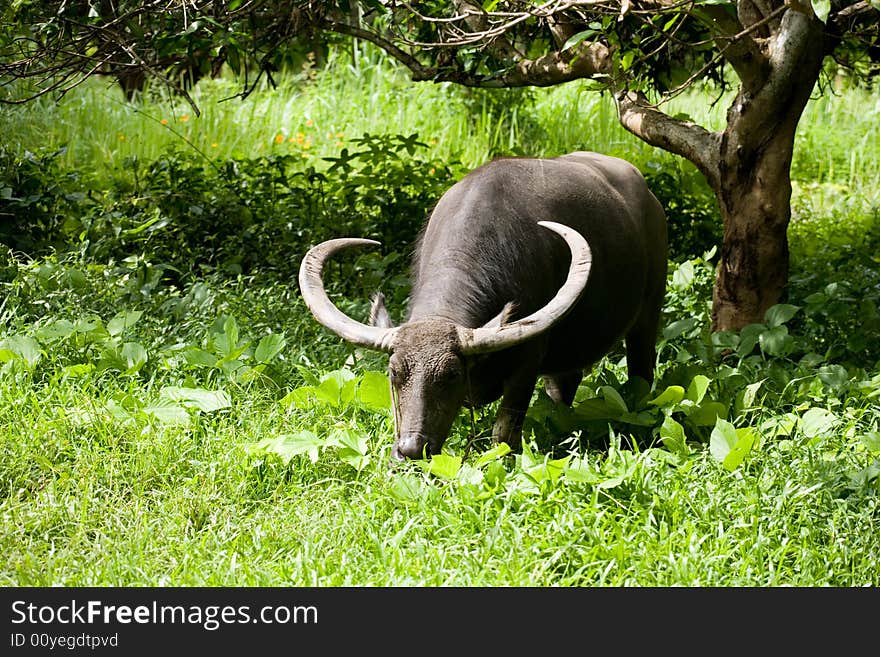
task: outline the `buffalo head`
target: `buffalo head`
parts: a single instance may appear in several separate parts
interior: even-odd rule
[[[540,225],[561,235],[568,245],[572,256],[566,281],[553,298],[541,309],[516,321],[507,322],[511,303],[494,319],[479,327],[461,326],[441,317],[425,318],[393,326],[379,294],[374,301],[369,325],[346,316],[330,301],[323,287],[322,272],[327,259],[341,249],[356,246],[379,245],[375,240],[344,238],[326,241],[310,249],[301,262],[299,284],[305,303],[319,322],[353,344],[390,353],[388,373],[392,389],[395,435],[392,454],[397,459],[422,457],[440,453],[457,413],[468,400],[469,388],[468,373],[469,358],[517,346],[546,332],[567,314],[578,300],[588,280],[591,266],[591,251],[585,239],[577,231],[558,223],[543,220]]]

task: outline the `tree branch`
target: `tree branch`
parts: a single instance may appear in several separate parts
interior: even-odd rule
[[[720,182],[719,157],[720,150],[720,134],[710,132],[693,122],[676,119],[651,106],[642,94],[631,91],[619,91],[615,95],[620,122],[626,129],[647,143],[679,155],[695,164],[704,175],[713,189],[718,189]]]

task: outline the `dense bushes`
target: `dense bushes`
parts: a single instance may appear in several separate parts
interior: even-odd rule
[[[6,218],[0,241],[33,257],[76,246],[89,258],[102,262],[140,255],[186,277],[191,270],[220,269],[232,274],[268,269],[285,278],[295,274],[302,249],[319,241],[341,235],[370,237],[382,241],[387,252],[405,252],[416,236],[431,206],[454,179],[454,166],[423,158],[421,152],[426,146],[414,135],[365,135],[355,140],[322,170],[291,154],[214,162],[195,152],[175,150],[149,164],[132,158],[102,186],[93,180],[90,191],[77,172],[60,171],[52,154],[17,158],[2,154],[0,211]]]

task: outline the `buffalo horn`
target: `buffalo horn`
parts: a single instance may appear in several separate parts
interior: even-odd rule
[[[572,228],[555,222],[541,221],[540,225],[561,235],[569,246],[572,256],[567,279],[554,297],[542,308],[528,316],[499,327],[488,327],[472,329],[459,327],[459,338],[463,354],[476,354],[496,351],[520,344],[548,330],[569,312],[581,296],[589,277],[592,261],[592,255],[589,245],[581,234]]]
[[[299,274],[299,283],[302,296],[307,306],[316,319],[324,326],[348,341],[359,346],[389,352],[396,329],[371,326],[352,319],[339,310],[328,297],[323,285],[322,274],[325,261],[338,251],[348,247],[358,246],[379,245],[375,240],[356,238],[342,238],[325,241],[311,248],[302,259]]]

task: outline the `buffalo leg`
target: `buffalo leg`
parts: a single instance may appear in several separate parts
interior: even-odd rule
[[[521,442],[522,425],[532,397],[537,379],[536,374],[516,376],[505,382],[503,395],[493,428],[493,441],[497,443],[505,442],[514,450],[519,450]]]
[[[583,371],[579,369],[553,375],[545,375],[543,378],[545,390],[550,398],[557,404],[563,403],[571,407],[579,385],[582,379]]]
[[[625,338],[628,377],[638,376],[646,380],[649,384],[653,382],[656,359],[656,342],[659,325],[659,312],[653,313],[642,313]]]

